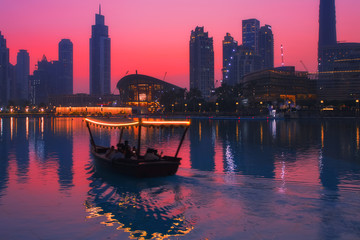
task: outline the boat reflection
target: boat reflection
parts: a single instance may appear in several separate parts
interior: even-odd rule
[[[184,203],[185,195],[190,191],[181,185],[181,178],[176,176],[164,178],[146,179],[135,179],[122,176],[110,170],[101,164],[95,161],[88,168],[90,187],[85,205],[88,214],[88,218],[96,218],[100,217],[104,220],[99,223],[109,226],[115,226],[117,230],[122,230],[129,233],[131,239],[163,239],[171,237],[184,235],[190,232],[193,228],[193,224],[185,215],[189,203]]]

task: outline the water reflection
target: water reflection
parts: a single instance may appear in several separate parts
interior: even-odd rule
[[[47,184],[62,196],[71,197],[79,192],[79,186],[85,186],[84,195],[76,197],[82,202],[86,201],[87,214],[92,220],[115,226],[136,238],[145,238],[174,236],[194,233],[198,226],[193,216],[198,217],[196,209],[204,209],[200,216],[206,218],[208,212],[227,213],[232,220],[238,217],[223,209],[230,203],[238,207],[236,211],[247,219],[255,215],[262,219],[268,219],[270,215],[286,216],[295,215],[305,210],[311,220],[319,224],[319,237],[325,239],[332,235],[341,239],[341,233],[350,229],[345,225],[357,222],[355,212],[350,206],[356,206],[360,180],[359,122],[355,120],[332,120],[266,121],[244,120],[239,121],[213,120],[193,120],[179,155],[183,158],[178,175],[170,178],[141,181],[120,177],[95,165],[89,151],[89,136],[81,118],[60,118],[6,117],[0,119],[0,206],[17,198],[19,189],[39,190]],[[180,129],[152,129],[145,128],[142,132],[142,151],[151,146],[157,148],[167,154],[175,154],[182,133]],[[105,129],[95,129],[94,133],[97,143],[107,146],[116,144],[119,138],[119,132]],[[131,145],[136,145],[138,128],[131,128],[124,133],[123,140],[129,140]],[[52,197],[45,194],[38,198],[45,202]],[[303,206],[305,200],[306,206],[299,209],[293,206]],[[222,219],[229,219],[227,215]],[[218,221],[216,217],[211,221]],[[258,197],[254,202],[254,196]]]
[[[179,236],[187,234],[193,229],[193,225],[185,216],[185,211],[189,206],[189,202],[185,203],[184,201],[189,190],[182,186],[181,178],[173,177],[154,179],[141,180],[122,177],[114,172],[109,171],[108,166],[103,166],[95,161],[94,165],[89,166],[88,170],[90,175],[89,179],[90,189],[88,193],[89,197],[86,201],[85,205],[90,218],[105,217],[101,224],[108,226],[114,226],[118,229],[130,233],[130,238],[140,239],[164,239],[173,236]]]

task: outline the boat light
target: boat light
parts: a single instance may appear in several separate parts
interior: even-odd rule
[[[88,122],[99,125],[103,126],[112,127],[122,127],[138,125],[140,123],[138,122],[122,123],[112,123],[100,121],[96,121],[91,119],[86,118],[85,120]]]

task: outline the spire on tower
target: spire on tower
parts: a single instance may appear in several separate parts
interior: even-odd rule
[[[99,15],[101,15],[101,4],[99,4]]]

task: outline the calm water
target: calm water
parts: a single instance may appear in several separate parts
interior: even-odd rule
[[[183,158],[178,174],[171,177],[141,180],[120,176],[95,160],[90,154],[89,134],[80,118],[0,118],[0,239],[302,239],[360,239],[360,123],[354,120],[260,121],[243,120],[239,121],[193,120],[189,131],[179,155]],[[143,151],[151,143],[168,154],[174,154],[182,133],[181,129],[148,129],[143,132]],[[98,129],[94,133],[96,142],[105,145],[116,144],[120,132]],[[124,138],[135,144],[136,129],[129,129]]]

